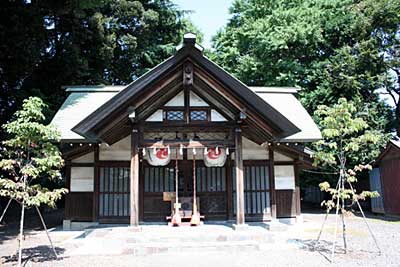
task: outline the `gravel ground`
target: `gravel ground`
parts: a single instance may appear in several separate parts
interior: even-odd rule
[[[304,223],[288,227],[286,231],[272,232],[274,242],[262,244],[260,250],[254,251],[236,249],[220,251],[200,250],[196,252],[186,252],[162,254],[152,254],[141,256],[133,256],[128,254],[103,256],[99,255],[74,255],[69,252],[79,250],[77,243],[71,242],[79,237],[83,233],[79,231],[63,231],[53,230],[51,234],[54,243],[61,258],[56,261],[52,259],[45,234],[41,231],[32,231],[26,236],[25,245],[25,259],[29,259],[26,266],[162,266],[294,266],[321,266],[325,265],[336,266],[400,266],[400,221],[392,220],[387,218],[372,216],[367,220],[376,237],[382,253],[378,253],[373,241],[362,218],[356,216],[346,217],[348,238],[347,242],[349,250],[347,254],[344,254],[341,228],[338,230],[337,247],[334,263],[329,262],[332,246],[335,219],[333,215],[329,217],[319,245],[314,249],[314,242],[318,234],[324,219],[324,214],[304,214]],[[11,256],[18,242],[12,237],[0,240],[0,254],[4,266],[11,266],[16,263]],[[106,237],[103,242],[110,242]]]

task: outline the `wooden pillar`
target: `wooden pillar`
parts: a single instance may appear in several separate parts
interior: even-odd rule
[[[70,220],[72,216],[71,211],[71,193],[70,195],[71,189],[70,187],[71,183],[71,160],[65,160],[65,169],[66,183],[66,187],[68,190],[69,194],[66,194],[65,197],[65,215],[64,219],[69,220]]]
[[[237,128],[235,131],[235,161],[236,183],[236,225],[245,225],[244,202],[244,189],[243,168],[242,141],[242,137],[241,128]]]
[[[231,154],[229,153],[227,160],[226,169],[226,187],[227,207],[227,220],[228,220],[232,219],[233,215],[232,216],[233,206],[233,201],[232,190],[233,192],[232,183],[232,165]]]
[[[301,215],[301,211],[300,194],[300,182],[299,178],[300,164],[299,162],[295,162],[294,168],[295,180],[295,187],[296,211],[296,216],[300,216]]]
[[[99,160],[99,147],[97,143],[94,144],[94,186],[93,205],[93,221],[97,221],[98,220],[99,208],[99,185],[100,183],[99,178],[100,180],[99,173],[99,168],[98,164]]]
[[[277,212],[276,197],[275,182],[274,163],[274,154],[273,147],[271,146],[269,146],[269,171],[270,191],[270,197],[271,211],[271,215],[272,219],[276,219],[277,217]]]
[[[131,151],[130,174],[130,225],[135,227],[139,227],[139,153],[138,149],[139,135],[138,129],[134,128],[131,134]]]

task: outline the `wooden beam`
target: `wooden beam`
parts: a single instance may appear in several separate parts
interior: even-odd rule
[[[174,147],[179,147],[182,145],[186,148],[201,148],[213,146],[229,147],[233,148],[236,144],[232,141],[220,140],[221,141],[215,140],[203,140],[199,141],[181,140],[165,140],[161,141],[149,140],[144,140],[142,141],[144,142],[140,143],[140,147],[151,148],[163,148],[167,146]]]
[[[242,136],[240,128],[235,128],[235,161],[236,183],[236,225],[245,225],[244,202],[244,190],[243,163]]]
[[[207,122],[199,124],[197,123],[191,123],[187,124],[183,123],[157,122],[142,122],[141,125],[146,131],[153,132],[187,132],[185,133],[192,132],[231,132],[237,124],[232,122]]]
[[[138,140],[139,134],[138,129],[134,128],[131,133],[131,151],[130,174],[130,225],[134,227],[139,227],[139,161]]]
[[[274,219],[276,219],[277,215],[276,204],[276,198],[275,181],[274,162],[274,152],[272,146],[269,146],[269,174],[270,188],[270,192],[271,216]]]

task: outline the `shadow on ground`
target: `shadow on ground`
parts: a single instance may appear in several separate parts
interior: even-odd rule
[[[3,223],[0,223],[0,245],[9,240],[16,239],[19,234],[19,219],[11,218],[7,218],[7,215],[4,219]],[[39,217],[36,212],[27,212],[25,215],[24,231],[24,235],[30,235],[33,231],[44,230],[42,225]],[[59,209],[44,213],[42,213],[48,229],[62,224],[63,213],[63,209]]]
[[[64,248],[56,247],[55,248],[56,251],[58,256],[58,259],[56,259],[53,251],[51,247],[42,245],[40,246],[32,247],[23,249],[22,262],[24,263],[24,267],[29,261],[36,262],[45,262],[58,260],[62,260],[62,255],[64,254],[65,250]],[[18,260],[18,254],[16,253],[15,255],[2,257],[2,262],[5,263],[16,263]]]
[[[329,262],[331,262],[331,259],[330,259],[332,251],[333,242],[324,240],[319,240],[318,243],[316,239],[290,239],[289,238],[288,243],[293,243],[297,245],[299,249],[311,252],[317,252],[322,256]],[[345,252],[344,248],[343,248],[337,244],[335,251],[336,254],[345,254]]]

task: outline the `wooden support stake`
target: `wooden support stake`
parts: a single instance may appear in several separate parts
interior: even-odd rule
[[[9,200],[0,218],[0,223],[1,223],[6,213],[7,209],[8,209],[10,204],[12,200],[13,199],[9,199]]]
[[[18,259],[18,267],[21,267],[22,265],[22,255],[23,237],[23,233],[24,221],[25,205],[23,201],[22,204],[21,214],[20,223],[20,228],[19,243],[18,252],[19,250]]]
[[[49,234],[46,225],[39,209],[36,205],[35,207],[36,209],[40,218],[42,224],[45,230],[46,234],[51,246],[56,259],[58,259],[58,255],[57,255],[56,251]]]

